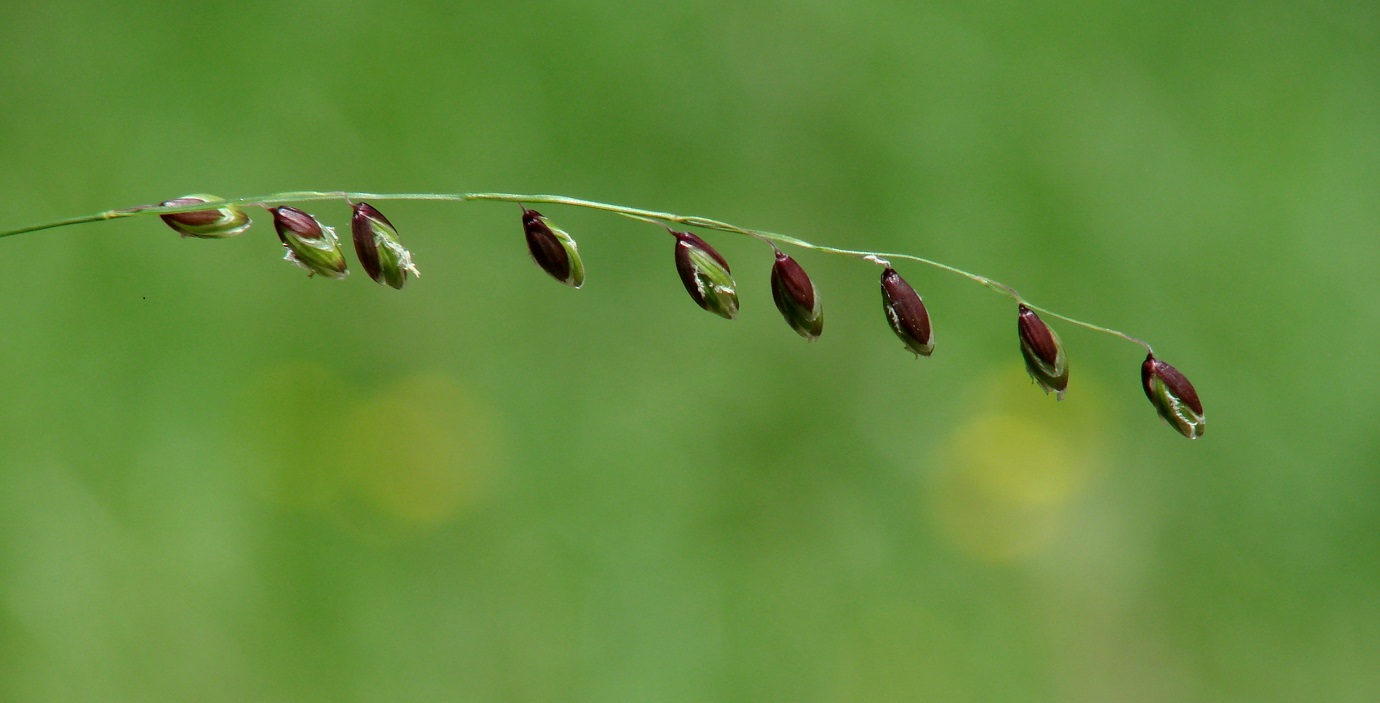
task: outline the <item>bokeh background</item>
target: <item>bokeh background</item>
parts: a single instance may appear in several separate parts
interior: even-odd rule
[[[671,240],[654,228],[598,212],[543,208],[579,240],[590,278],[579,292],[554,284],[527,259],[515,205],[382,203],[425,273],[400,294],[356,274],[343,283],[310,278],[284,263],[267,217],[234,241],[181,240],[154,218],[99,223],[0,241],[0,700],[12,701],[1372,701],[1380,699],[1380,290],[1380,7],[1373,2],[296,2],[9,2],[0,30],[0,229],[200,192],[242,196],[297,189],[550,192],[717,218],[840,246],[922,254],[1011,283],[1037,303],[1146,337],[1197,384],[1211,420],[1205,438],[1190,443],[1159,422],[1140,390],[1136,346],[1057,323],[1072,358],[1072,389],[1059,404],[1024,378],[1011,302],[943,271],[901,267],[930,304],[939,342],[933,358],[915,361],[885,327],[874,266],[800,252],[826,301],[826,334],[812,345],[790,332],[769,301],[769,249],[744,238],[706,234],[735,265],[744,307],[732,324],[697,309],[674,275]],[[307,208],[336,226],[349,224],[341,203]]]

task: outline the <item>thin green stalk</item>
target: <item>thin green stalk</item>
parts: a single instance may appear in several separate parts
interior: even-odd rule
[[[283,204],[319,201],[431,201],[454,202],[485,201],[562,205],[610,212],[633,219],[659,224],[674,223],[679,225],[746,235],[773,244],[783,244],[818,252],[851,257],[886,265],[892,260],[905,260],[923,264],[967,278],[1037,312],[1095,331],[1111,335],[1134,343],[1153,353],[1147,342],[1117,330],[1083,321],[1031,303],[1009,285],[937,261],[909,254],[845,249],[815,244],[792,236],[742,227],[710,218],[681,215],[557,195],[490,193],[403,193],[387,194],[341,191],[293,191],[172,207],[153,205],[137,206],[48,222],[0,232],[0,238],[80,224],[126,217],[171,214],[215,209],[229,205],[244,207],[266,207]]]

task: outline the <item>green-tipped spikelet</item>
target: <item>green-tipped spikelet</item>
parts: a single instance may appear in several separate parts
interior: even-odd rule
[[[333,228],[320,224],[312,215],[287,205],[271,209],[274,215],[276,232],[287,251],[284,259],[308,271],[310,275],[319,274],[330,279],[344,279],[348,274],[347,265],[338,240]]]
[[[1057,334],[1033,311],[1021,303],[1018,315],[1018,330],[1022,354],[1029,374],[1047,393],[1053,391],[1058,399],[1062,400],[1069,380],[1069,369],[1065,350]]]
[[[1148,354],[1142,365],[1142,382],[1146,395],[1155,407],[1160,417],[1181,434],[1190,439],[1197,439],[1203,435],[1205,428],[1205,416],[1201,402],[1193,386],[1184,375],[1171,365],[1157,359],[1152,354]]]
[[[382,213],[367,203],[354,204],[351,226],[353,241],[358,259],[368,275],[377,282],[401,290],[410,276],[420,276],[409,251],[401,245],[396,230]]]
[[[184,237],[215,239],[232,237],[242,233],[248,229],[252,222],[244,211],[234,205],[227,205],[220,208],[159,215],[163,221]],[[221,197],[205,194],[195,194],[160,203],[164,207],[174,207],[221,201]]]
[[[670,231],[676,238],[675,260],[678,273],[687,291],[699,306],[726,319],[733,319],[738,311],[739,305],[734,282],[727,261],[703,239],[689,232]]]
[[[547,218],[536,211],[523,207],[522,220],[527,245],[533,261],[556,280],[574,288],[580,288],[584,282],[585,271],[576,243],[570,235],[556,226]]]

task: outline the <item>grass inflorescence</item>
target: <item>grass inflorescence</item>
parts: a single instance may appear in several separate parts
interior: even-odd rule
[[[729,262],[701,236],[674,226],[744,235],[769,244],[775,257],[770,276],[773,300],[788,325],[809,342],[821,336],[824,326],[823,298],[802,266],[781,250],[782,246],[853,258],[882,267],[881,292],[886,321],[905,347],[919,357],[933,354],[934,334],[924,300],[893,266],[893,261],[918,263],[962,276],[1017,303],[1017,330],[1022,356],[1033,382],[1062,400],[1069,382],[1069,360],[1062,341],[1040,314],[1137,344],[1147,352],[1141,368],[1143,390],[1163,420],[1186,438],[1195,439],[1203,434],[1206,419],[1197,392],[1185,376],[1174,367],[1157,358],[1148,342],[1114,329],[1086,322],[1030,303],[1012,287],[989,278],[917,255],[845,249],[819,245],[792,236],[738,226],[709,218],[649,210],[556,195],[525,195],[501,193],[417,193],[381,194],[340,191],[299,191],[232,199],[197,193],[154,205],[136,206],[32,225],[0,233],[0,238],[103,220],[156,215],[182,236],[209,239],[234,237],[252,228],[247,209],[263,208],[274,218],[274,228],[285,250],[284,259],[315,276],[343,280],[350,271],[335,230],[295,205],[320,201],[344,201],[353,208],[351,231],[357,259],[374,281],[398,289],[420,273],[392,223],[370,202],[412,200],[461,202],[478,201],[510,202],[520,204],[522,229],[533,261],[554,279],[576,289],[585,282],[585,268],[574,238],[528,205],[556,205],[598,210],[661,226],[675,239],[675,267],[688,293],[701,308],[727,319],[735,318],[740,304]]]

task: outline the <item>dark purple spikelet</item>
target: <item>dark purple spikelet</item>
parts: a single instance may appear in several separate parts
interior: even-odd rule
[[[1066,355],[1062,344],[1057,335],[1036,313],[1021,303],[1018,315],[1018,331],[1021,344],[1021,349],[1028,373],[1047,393],[1053,390],[1061,400],[1067,387],[1069,376],[1069,369]]]
[[[1018,329],[1021,340],[1027,345],[1035,356],[1046,364],[1052,365],[1057,362],[1059,351],[1058,345],[1050,329],[1037,314],[1021,303],[1018,314]]]
[[[894,332],[913,353],[920,356],[930,356],[933,350],[934,343],[930,319],[926,308],[921,298],[915,291],[894,269],[887,267],[881,275],[881,288],[885,311],[888,322]]]
[[[794,330],[808,341],[812,341],[821,335],[824,321],[821,302],[811,280],[801,266],[791,257],[777,249],[770,280],[774,302],[786,321]]]
[[[421,275],[412,260],[412,255],[401,243],[396,229],[382,213],[367,203],[354,204],[354,212],[351,223],[352,237],[357,255],[366,272],[376,282],[400,290],[405,286],[410,277]]]
[[[557,280],[562,280],[569,274],[569,258],[564,249],[556,239],[538,211],[524,209],[522,220],[526,241],[532,257],[537,264]]]
[[[671,234],[676,237],[678,245],[677,252],[677,260],[678,270],[682,270],[682,258],[686,258],[685,271],[690,265],[687,254],[682,255],[682,251],[688,252],[691,247],[702,250],[716,261],[727,271],[731,274],[731,269],[725,258],[703,239],[691,232],[672,231]]]
[[[1154,381],[1157,377],[1174,396],[1183,402],[1196,413],[1203,414],[1203,407],[1196,390],[1188,379],[1173,366],[1156,358],[1152,354],[1148,354],[1142,365],[1142,378],[1147,397],[1153,400],[1154,388]]]
[[[358,259],[368,275],[376,281],[380,280],[382,272],[374,228],[376,222],[393,229],[390,221],[379,211],[368,203],[354,204],[351,225],[352,237]]]
[[[214,224],[222,218],[217,210],[205,210],[161,215],[162,219],[171,226],[182,225],[194,227]],[[185,197],[163,202],[161,206],[170,207],[196,204],[204,201],[194,197]]]
[[[319,275],[332,279],[344,279],[348,274],[348,268],[337,237],[332,228],[323,226],[310,214],[289,206],[270,208],[274,216],[275,229],[286,251],[285,260],[307,271],[311,275]]]
[[[573,239],[563,231],[553,226],[540,212],[523,207],[522,222],[529,253],[534,262],[556,280],[578,288],[583,282],[583,267],[577,253]]]
[[[734,319],[739,307],[735,286],[728,263],[725,258],[706,242],[695,234],[671,230],[671,234],[676,238],[675,261],[678,273],[686,290],[700,307],[727,319]]]
[[[249,228],[251,222],[247,214],[237,206],[227,205],[213,209],[159,215],[163,222],[183,236],[207,239],[218,239],[236,236]],[[173,207],[193,205],[222,200],[216,196],[199,194],[178,198],[160,203],[161,207]]]
[[[302,239],[319,239],[324,236],[320,223],[312,216],[302,210],[289,206],[281,206],[270,209],[274,215],[274,224],[281,240],[286,243],[286,235],[290,234]]]
[[[1193,439],[1201,437],[1205,429],[1205,416],[1202,405],[1196,390],[1186,377],[1173,366],[1156,358],[1149,352],[1141,367],[1142,385],[1148,399],[1152,402],[1161,418],[1186,437]]]

